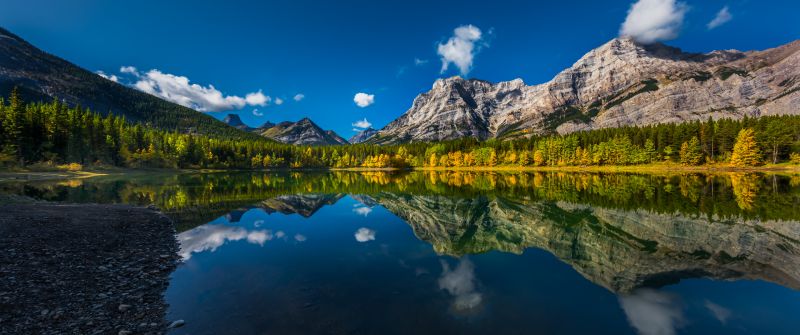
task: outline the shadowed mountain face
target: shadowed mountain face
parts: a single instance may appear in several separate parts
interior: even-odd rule
[[[272,126],[268,128],[255,129],[255,131],[261,135],[283,143],[302,145],[328,145],[347,144],[348,142],[331,130],[325,131],[308,118],[304,118],[296,122],[285,121]]]
[[[306,217],[310,217],[320,209],[327,205],[333,205],[345,195],[343,194],[305,194],[301,195],[286,195],[262,201],[257,207],[262,209],[268,213],[297,214]]]
[[[355,144],[364,142],[371,138],[373,135],[377,134],[378,131],[370,127],[359,132],[355,135],[353,136],[349,139],[349,143]]]
[[[693,54],[660,44],[641,45],[628,38],[618,38],[590,51],[569,68],[556,75],[551,81],[530,87],[519,79],[497,83],[457,77],[436,80],[431,90],[418,96],[408,111],[382,129],[367,142],[388,143],[447,140],[465,137],[482,139],[524,137],[534,134],[567,133],[583,130],[636,125],[648,125],[662,123],[750,116],[797,114],[800,109],[800,41],[760,52],[716,51],[705,54]]]
[[[270,122],[266,122],[259,127],[253,128],[242,122],[238,114],[228,114],[223,120],[226,124],[239,129],[257,134],[282,143],[300,145],[335,145],[348,144],[348,141],[341,137],[332,130],[324,130],[308,118],[304,118],[296,122],[286,121],[275,124]]]
[[[247,131],[251,131],[253,129],[244,124],[244,123],[241,119],[238,114],[228,114],[223,120],[223,122],[233,127]]]
[[[123,116],[130,121],[142,123],[165,130],[175,130],[186,133],[192,132],[241,138],[256,139],[254,135],[230,127],[212,117],[194,110],[139,91],[101,77],[60,58],[46,53],[4,29],[0,28],[0,96],[7,97],[16,86],[25,101],[47,101],[57,100],[63,101],[70,105],[80,105],[102,114],[110,113]]]

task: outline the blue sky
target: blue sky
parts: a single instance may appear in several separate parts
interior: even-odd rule
[[[396,1],[277,1],[253,3],[231,0],[216,3],[200,1],[81,1],[5,0],[0,11],[0,24],[41,48],[93,71],[102,71],[129,85],[138,83],[141,90],[155,89],[175,100],[209,111],[231,109],[250,125],[309,117],[323,127],[348,137],[354,134],[352,124],[365,118],[378,129],[406,111],[419,93],[429,90],[435,79],[461,74],[460,64],[469,77],[498,82],[521,77],[528,84],[544,83],[588,51],[618,36],[634,1],[559,1],[536,3],[532,1]],[[764,49],[800,39],[800,1],[639,0],[638,19],[645,27],[664,20],[669,32],[652,38],[689,51],[703,52],[718,49]],[[453,61],[443,73],[440,48]],[[723,15],[712,30],[709,25],[725,6],[729,15]],[[122,66],[134,66],[137,72],[119,73]],[[208,112],[222,119],[229,111]],[[355,94],[362,93],[361,106],[354,101]],[[645,29],[633,24],[630,31]],[[454,29],[464,27],[457,38]]]

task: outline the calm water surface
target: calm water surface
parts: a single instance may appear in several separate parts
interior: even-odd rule
[[[183,262],[174,273],[165,297],[170,306],[167,319],[188,322],[173,334],[292,334],[296,333],[397,334],[529,334],[533,333],[604,334],[797,334],[800,324],[800,176],[742,174],[661,176],[620,174],[415,172],[409,173],[335,173],[253,173],[160,175],[131,178],[103,178],[75,181],[0,185],[0,191],[56,201],[155,204],[176,220]]]

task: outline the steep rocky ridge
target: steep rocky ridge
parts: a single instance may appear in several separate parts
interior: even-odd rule
[[[349,143],[354,144],[365,142],[378,132],[377,130],[371,127],[369,127],[363,130],[362,130],[353,136],[348,140]]]
[[[296,122],[285,121],[265,129],[262,128],[254,130],[261,135],[283,143],[301,145],[328,145],[347,144],[348,142],[331,130],[324,130],[308,118],[304,118]]]
[[[739,52],[735,50],[715,51],[705,54],[688,53],[662,44],[642,45],[628,38],[617,38],[586,54],[569,68],[556,75],[550,82],[528,87],[521,79],[497,83],[457,77],[436,80],[431,90],[418,96],[408,111],[379,131],[369,142],[388,143],[447,140],[463,137],[474,137],[479,139],[520,137],[535,134],[568,133],[580,130],[698,120],[784,114],[800,114],[800,40],[766,51]]]

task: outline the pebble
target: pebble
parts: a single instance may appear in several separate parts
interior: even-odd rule
[[[168,323],[163,321],[166,308],[162,296],[169,279],[169,273],[178,265],[173,262],[177,248],[172,225],[154,219],[154,213],[120,206],[95,205],[36,205],[31,208],[9,207],[0,204],[0,223],[14,227],[12,235],[0,234],[0,305],[0,334],[160,334],[166,331]],[[2,307],[13,306],[19,310],[8,317]],[[37,217],[50,212],[58,214],[38,223]],[[108,240],[118,240],[113,249],[104,248]],[[181,327],[185,321],[173,322],[172,327]],[[42,307],[57,306],[52,309]]]
[[[185,321],[181,319],[182,320],[177,320],[172,322],[168,327],[169,328],[176,328],[181,327],[185,325]]]

